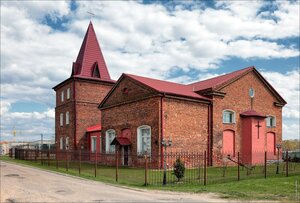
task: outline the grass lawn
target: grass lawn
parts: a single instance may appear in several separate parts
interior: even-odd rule
[[[177,183],[175,178],[169,170],[168,175],[168,182],[174,182],[174,184],[168,184],[167,186],[163,186],[160,184],[151,184],[151,180],[158,183],[162,180],[162,173],[149,170],[150,185],[144,187],[144,169],[126,168],[120,167],[118,171],[118,182],[116,182],[115,177],[116,171],[114,167],[102,166],[98,166],[97,171],[97,177],[95,177],[95,168],[93,164],[82,163],[81,176],[78,172],[78,163],[70,163],[68,171],[66,171],[66,166],[64,162],[59,162],[59,168],[56,170],[56,162],[52,161],[48,167],[46,160],[42,166],[41,161],[29,161],[12,159],[6,156],[2,156],[1,160],[28,165],[44,169],[63,173],[93,180],[122,185],[147,189],[154,189],[184,192],[193,192],[197,193],[206,192],[218,193],[222,198],[248,200],[276,200],[289,202],[297,200],[296,193],[296,180],[298,183],[298,200],[300,200],[300,175],[291,174],[289,177],[285,177],[282,171],[283,166],[280,166],[280,175],[274,175],[275,165],[268,167],[267,179],[264,179],[263,170],[260,166],[252,171],[251,176],[247,175],[246,170],[241,170],[241,181],[236,181],[228,182],[228,180],[236,180],[237,167],[227,167],[225,173],[226,183],[222,183],[222,178],[224,170],[216,167],[208,169],[208,182],[207,186],[203,186],[203,180],[201,180],[201,175],[203,175],[203,171],[197,169],[187,170],[184,183]],[[193,177],[194,178],[200,175],[199,184],[189,182],[189,178]]]

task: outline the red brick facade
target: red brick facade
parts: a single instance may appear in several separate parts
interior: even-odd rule
[[[86,129],[90,126],[102,123],[101,122],[101,113],[97,107],[102,100],[111,88],[114,83],[109,83],[101,81],[86,80],[80,79],[71,79],[57,87],[56,92],[56,97],[57,105],[55,111],[55,124],[56,138],[58,149],[60,149],[60,138],[63,138],[64,145],[63,149],[65,149],[66,142],[66,138],[69,137],[69,149],[77,149],[80,145],[84,145],[85,149],[89,148],[88,144],[88,140],[86,138]],[[66,112],[69,112],[69,125],[66,124]],[[63,126],[60,126],[60,116],[61,112],[63,115]],[[67,89],[70,88],[70,97],[71,98],[67,99]],[[64,91],[64,102],[61,101],[61,92]]]
[[[211,79],[188,85],[184,85],[137,76],[123,74],[117,82],[111,80],[93,29],[92,24],[90,24],[76,62],[74,63],[71,77],[54,87],[56,94],[55,125],[57,148],[60,149],[60,138],[64,141],[62,149],[65,149],[67,136],[69,140],[69,149],[77,149],[83,144],[86,150],[90,148],[90,137],[85,133],[88,127],[102,124],[101,137],[97,136],[101,145],[101,153],[106,153],[106,135],[108,130],[114,130],[116,136],[125,138],[131,144],[119,146],[121,159],[128,147],[129,154],[137,154],[139,148],[140,126],[149,126],[151,130],[151,155],[151,160],[155,167],[161,167],[163,150],[161,144],[163,139],[172,139],[172,146],[167,149],[174,152],[194,151],[199,152],[208,151],[208,164],[215,165],[220,163],[225,148],[231,150],[232,156],[236,152],[246,153],[245,144],[261,146],[256,150],[272,150],[276,143],[282,143],[282,108],[286,103],[280,96],[257,71],[253,66],[235,72]],[[257,114],[246,119],[241,117],[241,114],[251,109],[260,114],[259,118],[263,127],[255,133]],[[234,112],[234,120],[231,124],[223,123],[223,110],[229,110]],[[136,156],[128,161],[128,165],[137,166],[144,164],[143,156]],[[276,127],[266,127],[265,118],[268,114],[276,118]],[[254,89],[255,95],[251,102],[249,91],[250,87]],[[262,138],[258,141],[251,138],[261,133]],[[106,156],[106,163],[110,164],[114,157]],[[66,115],[69,111],[69,124],[66,124]],[[60,125],[60,114],[63,114],[63,125]],[[223,141],[224,132],[228,138],[227,142]],[[68,87],[70,91],[70,97],[66,98]],[[62,90],[64,94],[64,101],[62,101],[61,94]],[[267,155],[272,158],[272,151]],[[124,164],[125,155],[123,160],[119,161]],[[97,53],[92,50],[97,49]],[[252,152],[254,148],[249,148]]]
[[[274,132],[276,136],[276,143],[281,143],[282,139],[282,107],[275,106],[273,102],[279,102],[270,91],[260,79],[255,72],[252,71],[247,74],[236,81],[225,87],[221,91],[227,94],[223,98],[218,96],[213,97],[213,141],[213,156],[215,160],[221,155],[222,143],[222,137],[223,131],[229,129],[235,131],[235,146],[236,152],[242,152],[242,119],[239,114],[251,108],[251,101],[249,95],[249,89],[252,87],[255,91],[255,95],[253,101],[253,109],[258,112],[264,115],[271,115],[276,117],[276,127],[270,128],[266,128],[264,135],[265,140],[267,132]],[[222,115],[222,111],[228,109],[235,111],[236,116],[236,120],[235,124],[223,124]],[[265,148],[261,150],[266,150],[266,146]]]

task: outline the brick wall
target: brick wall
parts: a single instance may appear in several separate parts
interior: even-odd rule
[[[249,94],[249,89],[252,87],[255,91],[255,95],[253,105],[253,109],[258,112],[264,115],[272,115],[276,117],[276,127],[272,128],[267,128],[265,133],[270,132],[274,132],[276,135],[276,143],[281,143],[282,139],[282,107],[276,107],[273,103],[277,100],[261,81],[253,71],[243,77],[229,85],[223,88],[221,91],[226,93],[225,98],[217,97],[213,97],[213,151],[214,161],[217,161],[217,157],[221,155],[222,151],[222,132],[227,129],[235,131],[236,152],[241,151],[241,142],[242,137],[241,133],[242,125],[240,114],[241,113],[251,108],[251,104]],[[236,112],[236,124],[223,124],[222,117],[222,111],[226,109],[230,109]]]
[[[165,98],[163,107],[164,113],[164,137],[167,139],[171,137],[173,144],[169,151],[175,151],[179,152],[181,151],[188,152],[186,151],[202,152],[207,150],[208,123],[207,121],[208,117],[208,105],[200,103],[182,100],[173,99]]]
[[[101,113],[98,107],[99,104],[103,99],[111,88],[113,84],[99,81],[90,80],[83,80],[77,79],[75,80],[71,80],[66,83],[60,87],[56,91],[56,112],[55,121],[56,139],[59,144],[60,137],[64,137],[64,143],[67,136],[71,139],[69,140],[70,144],[70,149],[74,149],[75,143],[78,148],[82,143],[84,145],[86,150],[88,147],[88,143],[87,138],[85,134],[87,127],[101,123]],[[65,115],[67,111],[69,111],[70,119],[70,124],[68,125],[65,124]],[[60,127],[60,113],[64,113],[64,125]],[[70,99],[67,99],[67,88],[70,88]],[[61,102],[61,92],[64,91],[64,102]],[[76,90],[74,93],[74,83]],[[74,135],[76,131],[76,139]],[[76,116],[75,113],[75,107],[76,109]]]
[[[114,129],[116,133],[116,136],[120,136],[123,129],[130,129],[130,135],[131,146],[129,150],[130,154],[137,154],[137,128],[143,125],[147,125],[151,127],[151,149],[152,153],[157,154],[159,153],[159,136],[160,132],[159,123],[159,104],[160,100],[158,97],[154,97],[136,102],[126,104],[102,110],[102,117],[101,115],[102,123],[102,130],[101,134],[103,139],[102,140],[102,152],[105,153],[106,145],[105,147],[106,139],[106,131],[110,129]],[[144,165],[144,160],[142,156],[136,160],[131,160],[135,166]]]

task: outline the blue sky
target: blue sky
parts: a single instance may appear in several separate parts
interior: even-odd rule
[[[289,103],[283,110],[283,139],[290,139],[299,138],[299,7],[299,1],[150,1],[146,0],[137,2],[110,1],[1,1],[1,140],[38,140],[41,132],[48,138],[54,137],[54,118],[55,96],[52,87],[70,76],[72,63],[76,58],[91,16],[86,11],[95,13],[92,19],[109,71],[113,79],[117,79],[124,72],[183,83],[189,83],[226,73],[249,66],[255,66]],[[14,139],[11,133],[14,128],[18,131],[17,135]]]

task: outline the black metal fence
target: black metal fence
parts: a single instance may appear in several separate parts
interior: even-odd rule
[[[291,152],[283,152],[279,154],[273,154],[266,152],[254,152],[249,155],[245,155],[238,153],[225,153],[214,158],[214,166],[208,166],[207,156],[207,152],[170,152],[163,154],[147,156],[139,154],[125,154],[121,152],[117,152],[113,154],[97,153],[92,153],[88,151],[79,150],[75,151],[71,150],[66,151],[27,149],[16,149],[10,151],[10,156],[16,159],[32,161],[32,163],[52,168],[55,170],[64,170],[70,173],[93,177],[102,180],[114,180],[120,182],[138,185],[150,185],[188,183],[199,184],[204,185],[225,182],[236,181],[254,178],[265,178],[277,176],[281,176],[300,175],[300,163],[298,159],[293,157]]]

